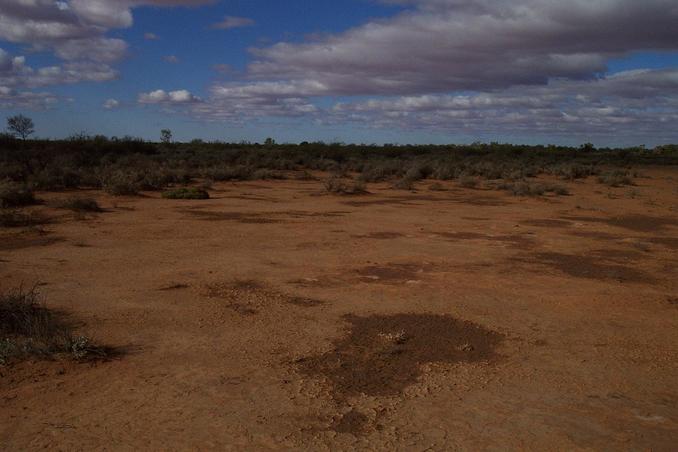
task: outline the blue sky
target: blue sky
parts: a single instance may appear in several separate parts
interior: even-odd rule
[[[384,0],[247,1],[171,0],[37,0],[30,6],[20,0],[0,0],[0,115],[25,114],[34,118],[38,136],[59,138],[78,132],[157,139],[160,128],[170,128],[179,140],[261,141],[269,136],[283,142],[314,141],[432,143],[487,141],[576,144],[591,142],[600,145],[653,145],[678,141],[678,11],[675,1],[584,0]]]

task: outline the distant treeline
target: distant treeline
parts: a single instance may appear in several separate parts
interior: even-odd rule
[[[574,179],[594,175],[607,168],[627,168],[639,165],[678,165],[678,145],[669,145],[648,149],[642,147],[624,148],[596,148],[588,143],[579,147],[514,145],[498,143],[461,145],[365,145],[317,142],[296,144],[277,144],[271,139],[264,144],[191,141],[186,143],[158,143],[127,137],[121,139],[80,135],[64,140],[20,140],[7,135],[0,135],[0,179],[25,184],[33,189],[102,188],[115,192],[118,186],[129,186],[129,191],[162,189],[169,185],[187,183],[198,178],[212,181],[287,178],[293,173],[321,171],[341,176],[357,177],[365,183],[406,178],[414,181],[424,179],[448,180],[471,176],[491,180],[504,179],[517,180],[544,174],[553,174],[565,179]]]

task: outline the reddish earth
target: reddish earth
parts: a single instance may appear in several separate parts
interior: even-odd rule
[[[424,181],[415,193],[370,184],[371,194],[359,197],[323,195],[318,181],[280,181],[216,185],[207,201],[171,201],[152,193],[136,198],[113,198],[91,191],[106,211],[84,218],[43,206],[34,208],[53,220],[36,231],[0,230],[0,290],[37,284],[49,307],[71,313],[83,333],[121,352],[108,362],[81,364],[66,360],[29,361],[0,368],[0,450],[184,449],[409,450],[489,449],[570,450],[675,450],[678,439],[678,177],[675,169],[645,168],[634,189],[602,187],[593,180],[568,184],[571,197],[517,198],[497,191],[462,189],[446,183],[444,191],[430,191]],[[43,193],[39,197],[49,202],[73,193]]]

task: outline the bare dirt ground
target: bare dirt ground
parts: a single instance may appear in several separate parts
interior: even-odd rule
[[[675,450],[678,439],[678,171],[646,167],[634,188],[608,188],[592,180],[567,184],[573,195],[564,197],[518,198],[497,191],[462,189],[450,183],[445,191],[429,191],[424,181],[415,192],[393,190],[384,185],[371,185],[369,196],[322,195],[319,181],[274,181],[216,185],[207,201],[172,201],[151,193],[139,198],[113,198],[91,191],[106,211],[83,219],[43,206],[36,207],[54,218],[42,231],[2,231],[0,238],[0,289],[38,283],[49,307],[70,312],[87,334],[124,352],[112,361],[86,364],[65,361],[31,361],[0,369],[0,448],[4,450],[183,449],[410,450],[490,449],[571,450]],[[47,193],[38,196],[47,201],[71,194]]]

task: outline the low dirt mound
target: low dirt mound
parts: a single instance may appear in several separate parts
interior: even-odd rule
[[[344,338],[337,341],[333,350],[317,356],[303,359],[298,362],[301,372],[307,375],[324,377],[332,383],[335,398],[341,399],[347,396],[363,393],[372,396],[391,396],[399,394],[405,388],[416,382],[421,373],[421,365],[428,363],[452,363],[490,361],[496,357],[495,349],[502,339],[500,334],[487,330],[475,324],[447,316],[420,314],[397,314],[399,315],[360,317],[349,315],[344,317],[350,324],[350,333]]]

